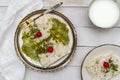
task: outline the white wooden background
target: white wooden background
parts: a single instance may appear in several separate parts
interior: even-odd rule
[[[80,75],[80,71],[81,63],[84,57],[87,53],[89,51],[95,47],[96,46],[103,44],[107,44],[107,43],[120,45],[120,23],[117,24],[116,27],[109,29],[102,29],[94,27],[95,26],[91,24],[88,18],[87,12],[89,3],[93,0],[68,0],[68,1],[74,3],[72,4],[68,3],[66,0],[65,4],[59,9],[57,10],[67,16],[72,22],[76,28],[78,41],[77,48],[74,58],[70,64],[65,68],[59,71],[53,73],[49,73],[35,72],[31,70],[27,69],[26,71],[25,80],[81,80]],[[9,1],[10,0],[0,0],[0,22],[4,16],[5,12],[6,12]],[[43,0],[44,2],[44,6],[48,6],[52,4],[56,1],[59,1],[57,0]],[[75,3],[71,1],[77,1],[77,4],[73,4]]]

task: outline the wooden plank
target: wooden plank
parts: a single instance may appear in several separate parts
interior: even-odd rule
[[[76,27],[77,33],[78,37],[77,35],[78,41],[78,46],[95,46],[103,44],[115,44],[119,45],[120,43],[120,34],[119,36],[120,32],[120,28],[116,28],[106,29],[94,28],[96,27],[90,28],[82,28]]]
[[[86,55],[90,50],[94,48],[95,47],[88,47],[84,46],[86,47],[77,47],[76,50],[75,54],[73,58],[73,59],[68,66],[79,67],[80,67],[83,60]]]
[[[92,1],[93,0],[42,0],[45,7],[46,6],[50,6],[55,4],[61,1],[64,2],[63,6],[73,6],[73,7],[77,6],[84,7],[88,7],[89,5]],[[0,6],[8,6],[10,1],[11,0],[0,0]],[[120,2],[119,0],[118,2]]]
[[[69,18],[74,25],[74,26],[79,27],[84,27],[91,26],[92,25],[88,17],[87,12],[88,8],[82,7],[83,8],[79,7],[70,7],[72,8],[67,7],[63,7],[57,10],[58,11],[62,13]]]
[[[81,80],[80,77],[80,67],[66,67],[66,68],[56,72],[47,73],[41,72],[37,72],[27,69],[27,70],[26,73],[27,71],[25,78],[25,80]]]
[[[43,0],[43,1],[45,5],[45,6],[49,6],[57,3],[61,1],[64,3],[63,6],[88,6],[92,0]]]
[[[8,5],[10,1],[11,0],[0,0],[0,6],[8,6]]]
[[[7,7],[0,7],[0,21],[2,21],[2,19],[3,19],[5,14],[7,10]]]
[[[45,6],[49,6],[61,1],[65,2],[64,3],[64,6],[88,6],[89,4],[92,0],[43,0],[43,2]],[[8,6],[10,1],[11,0],[0,0],[0,6]]]
[[[52,73],[45,73],[37,72],[27,69],[26,73],[25,80],[58,80],[59,78],[63,80],[65,79],[68,80],[81,80],[80,77],[80,68],[82,61],[84,57],[88,52],[89,51],[95,46],[102,44],[110,43],[111,44],[120,44],[120,38],[119,36],[120,32],[120,28],[103,29],[95,28],[93,24],[92,25],[88,18],[87,13],[88,8],[87,7],[89,3],[92,0],[82,0],[81,2],[80,0],[80,5],[77,4],[77,6],[72,4],[68,4],[68,5],[65,3],[67,7],[63,6],[62,8],[58,9],[58,11],[66,15],[72,22],[75,26],[76,30],[77,30],[78,44],[77,46],[84,46],[82,47],[77,47],[77,49],[74,57],[70,64],[65,69]],[[6,11],[7,7],[0,7],[0,22],[4,17],[4,15]],[[3,5],[0,1],[0,5],[4,6],[6,3]],[[116,26],[119,27],[120,23]],[[1,0],[4,1],[6,0]],[[51,1],[51,3],[50,6],[52,3]],[[54,0],[56,1],[58,0]],[[49,0],[48,2],[50,2]],[[72,6],[74,7],[71,7]],[[90,46],[92,47],[89,47]]]

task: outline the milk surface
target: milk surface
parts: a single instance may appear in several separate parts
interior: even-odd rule
[[[112,27],[118,22],[120,13],[118,5],[112,0],[97,0],[93,2],[89,8],[89,17],[90,19],[93,23],[94,24],[99,27],[103,28],[107,28]]]

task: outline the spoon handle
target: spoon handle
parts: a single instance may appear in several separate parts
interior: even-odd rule
[[[39,17],[34,18],[34,20],[35,20],[44,15],[45,14],[46,14],[60,7],[63,3],[64,2],[59,2],[59,3],[49,8],[38,16]]]
[[[59,2],[59,3],[47,9],[44,13],[45,14],[50,12],[60,7],[63,3],[64,2]]]

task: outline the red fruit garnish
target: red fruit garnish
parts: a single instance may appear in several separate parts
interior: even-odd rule
[[[54,50],[52,46],[50,46],[49,48],[48,46],[47,52],[52,53]]]
[[[42,33],[40,32],[36,32],[36,37],[41,37],[42,35]]]
[[[110,64],[108,62],[104,62],[103,65],[104,68],[109,68]]]

